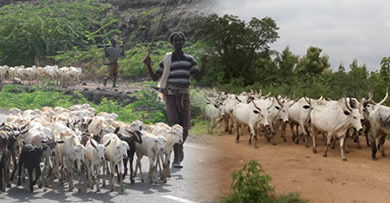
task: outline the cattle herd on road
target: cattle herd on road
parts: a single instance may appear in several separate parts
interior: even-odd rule
[[[322,97],[318,99],[313,99],[305,97],[298,99],[290,99],[281,96],[271,97],[270,94],[262,96],[261,92],[243,92],[238,95],[221,92],[212,91],[205,94],[205,98],[208,104],[204,108],[203,112],[205,117],[210,120],[209,131],[211,134],[214,127],[218,126],[218,134],[220,135],[220,125],[223,120],[225,123],[225,131],[231,133],[235,129],[236,140],[237,144],[242,133],[242,127],[248,126],[249,132],[249,143],[252,143],[252,137],[254,137],[254,147],[258,148],[258,136],[261,135],[265,137],[267,141],[275,144],[273,139],[278,131],[286,143],[286,126],[290,125],[293,141],[298,144],[301,139],[305,141],[307,148],[309,145],[309,139],[312,138],[313,153],[317,152],[317,143],[316,139],[319,135],[325,138],[326,146],[322,156],[326,157],[329,145],[334,147],[336,141],[339,140],[342,160],[347,160],[345,154],[346,148],[345,144],[347,137],[352,137],[360,149],[359,135],[363,133],[363,129],[366,137],[367,145],[371,147],[371,156],[373,160],[377,160],[376,153],[378,148],[385,157],[384,146],[386,135],[390,134],[390,108],[382,104],[386,101],[388,95],[387,91],[384,99],[378,103],[374,102],[371,93],[367,99],[363,98],[359,100],[355,98],[345,97],[338,100],[326,99]]]
[[[129,181],[133,184],[138,169],[144,182],[141,169],[141,160],[144,156],[148,158],[150,163],[148,175],[148,181],[155,184],[162,182],[166,183],[170,175],[170,157],[174,144],[183,142],[183,128],[179,125],[169,126],[164,123],[156,123],[146,127],[142,121],[136,120],[129,124],[118,120],[118,115],[114,113],[99,112],[95,114],[96,110],[88,104],[73,105],[67,109],[62,107],[45,107],[41,109],[28,110],[22,111],[16,108],[10,109],[6,122],[1,124],[0,129],[0,190],[5,191],[7,187],[11,187],[16,173],[18,177],[17,186],[21,185],[24,178],[23,173],[27,168],[29,183],[29,188],[32,192],[35,185],[46,188],[51,187],[55,184],[65,185],[66,181],[69,192],[74,190],[74,172],[78,173],[78,191],[81,192],[81,178],[86,176],[86,184],[92,191],[96,185],[96,191],[100,191],[100,183],[106,184],[106,179],[110,179],[110,190],[114,192],[117,181],[124,192],[124,180],[128,173],[128,162],[130,167]],[[137,155],[136,166],[134,171],[133,162],[134,154]],[[107,173],[108,178],[101,177]]]

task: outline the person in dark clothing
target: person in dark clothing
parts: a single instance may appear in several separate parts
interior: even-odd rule
[[[205,57],[202,57],[202,62],[200,70],[192,56],[183,52],[182,49],[185,42],[185,35],[181,32],[173,32],[169,38],[174,50],[172,53],[168,53],[161,62],[156,72],[153,72],[151,65],[151,58],[148,56],[143,60],[148,69],[149,74],[154,81],[159,81],[159,89],[163,96],[163,100],[165,103],[169,125],[180,124],[183,128],[183,144],[174,144],[174,160],[172,166],[175,168],[181,168],[183,167],[181,163],[184,157],[183,145],[187,137],[190,126],[190,121],[191,117],[190,112],[190,99],[188,90],[192,75],[196,79],[200,79],[206,63]]]
[[[105,48],[105,56],[108,57],[109,61],[108,65],[109,65],[108,75],[109,76],[104,78],[103,84],[105,87],[108,79],[113,79],[113,88],[118,87],[117,84],[117,76],[119,67],[118,64],[118,59],[120,56],[124,56],[124,52],[122,47],[117,46],[117,43],[115,39],[112,39],[111,42],[111,46]]]

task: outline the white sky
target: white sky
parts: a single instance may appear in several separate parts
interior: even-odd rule
[[[366,64],[369,71],[374,71],[379,70],[382,57],[390,57],[390,1],[382,0],[215,0],[216,5],[215,9],[218,14],[231,14],[236,15],[245,20],[249,20],[253,17],[262,18],[266,16],[270,17],[275,20],[279,28],[278,32],[280,37],[271,47],[279,51],[289,46],[291,51],[295,54],[302,56],[306,54],[306,50],[311,46],[322,48],[324,54],[328,55],[333,70],[336,70],[341,62],[349,71],[349,66],[356,57],[359,65]]]

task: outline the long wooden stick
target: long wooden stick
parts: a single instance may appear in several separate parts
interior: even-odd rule
[[[161,28],[162,22],[167,8],[168,2],[167,4],[168,0],[165,1],[164,9],[159,22],[158,27],[154,34],[152,38],[151,44],[147,53],[147,56],[149,56],[152,50],[155,38],[157,34]]]

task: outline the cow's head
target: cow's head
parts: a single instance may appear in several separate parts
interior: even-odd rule
[[[277,101],[277,105],[275,105],[275,109],[278,111],[278,115],[281,120],[286,123],[288,122],[288,110],[289,106],[286,104],[288,103],[283,100],[279,100],[281,99],[279,97],[275,97],[276,101]]]
[[[260,110],[262,109],[258,107],[254,101],[252,101],[253,107],[254,107],[253,112],[258,118],[259,121],[261,125],[266,126],[264,127],[268,127],[269,126],[268,117],[268,109],[266,110]]]
[[[361,121],[363,119],[362,115],[361,115],[359,110],[357,109],[350,108],[350,104],[348,102],[347,98],[344,98],[344,104],[345,108],[343,108],[344,114],[345,115],[349,117],[351,124],[357,131],[361,131],[362,130],[362,126]]]

